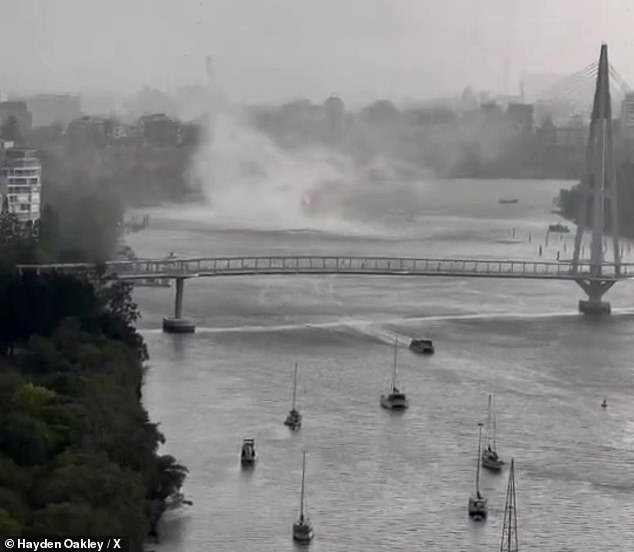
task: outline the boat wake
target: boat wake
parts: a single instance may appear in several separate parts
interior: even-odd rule
[[[576,311],[559,311],[557,312],[520,313],[497,312],[489,313],[460,313],[414,317],[385,318],[381,319],[354,319],[347,317],[332,321],[311,323],[295,323],[272,325],[246,325],[223,327],[196,327],[196,333],[207,334],[236,333],[263,333],[310,330],[315,329],[346,329],[353,330],[356,334],[366,336],[387,344],[393,345],[395,337],[403,341],[403,346],[408,345],[412,336],[399,333],[391,329],[385,328],[386,325],[409,326],[418,326],[422,323],[429,322],[481,320],[489,320],[571,318],[582,316]],[[614,309],[611,316],[634,316],[634,309]],[[159,328],[139,328],[140,332],[146,334],[155,334],[164,332]]]

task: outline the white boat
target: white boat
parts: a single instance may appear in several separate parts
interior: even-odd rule
[[[482,521],[486,519],[488,511],[487,499],[481,495],[479,486],[480,470],[480,455],[481,449],[482,423],[479,423],[478,453],[476,459],[476,470],[475,491],[476,492],[469,497],[468,506],[468,515],[475,521]]]
[[[511,459],[506,496],[505,509],[500,548],[500,552],[518,552],[519,548],[518,544],[517,523],[516,491],[514,471],[514,459]]]
[[[502,469],[504,462],[499,457],[496,448],[496,426],[495,415],[492,403],[492,395],[489,395],[488,402],[487,427],[487,446],[482,453],[481,459],[483,467],[491,471],[498,472]]]
[[[241,452],[241,462],[242,466],[254,466],[257,458],[255,444],[255,439],[244,439],[243,442]]]
[[[297,374],[298,366],[295,362],[294,371],[293,387],[292,400],[292,407],[284,422],[284,424],[294,431],[298,431],[301,426],[302,422],[302,416],[296,408],[296,400],[297,378]]]
[[[303,452],[302,473],[300,503],[300,513],[299,518],[293,525],[292,532],[293,540],[303,544],[308,544],[314,538],[314,533],[312,524],[307,514],[305,506],[305,477],[306,455],[306,451]]]
[[[391,386],[389,391],[381,395],[380,403],[383,408],[394,410],[403,410],[408,408],[409,404],[406,394],[402,392],[398,389],[396,384],[397,372],[397,362],[398,338],[395,338],[393,370]]]

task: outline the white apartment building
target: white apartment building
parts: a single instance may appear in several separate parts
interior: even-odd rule
[[[6,199],[9,212],[14,213],[20,222],[25,223],[38,221],[40,217],[41,201],[41,177],[42,171],[41,164],[36,155],[36,150],[22,147],[13,147],[12,143],[6,142],[0,146],[0,205],[4,205]]]

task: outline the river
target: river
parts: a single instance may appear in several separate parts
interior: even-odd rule
[[[634,550],[634,284],[619,283],[606,295],[614,310],[611,318],[594,322],[576,313],[582,291],[571,282],[446,278],[351,277],[320,276],[189,279],[185,292],[185,312],[198,323],[194,335],[166,335],[160,329],[162,316],[172,314],[174,289],[136,288],[135,295],[144,315],[139,325],[152,356],[143,395],[147,408],[168,439],[164,451],[173,454],[191,470],[183,490],[195,504],[164,519],[160,550],[175,552],[281,552],[294,550],[290,528],[298,516],[302,450],[307,449],[307,507],[315,528],[313,552],[415,550],[488,552],[499,549],[508,469],[498,475],[483,473],[480,487],[489,500],[488,521],[476,525],[467,517],[467,500],[474,487],[478,423],[485,420],[488,393],[495,395],[499,451],[505,461],[515,457],[520,550],[585,552]],[[553,197],[565,183],[533,181],[429,181],[413,187],[374,188],[356,199],[349,218],[290,228],[251,215],[243,220],[213,215],[205,205],[166,206],[143,211],[151,216],[150,228],[127,239],[139,256],[206,256],[272,254],[343,254],[436,257],[539,258],[569,257],[574,234],[544,238],[547,224],[560,221],[551,211]],[[390,377],[394,336],[403,337],[399,354],[399,378],[410,399],[410,409],[397,417],[379,407],[379,397]],[[292,435],[282,423],[290,407],[293,363],[299,363],[298,402],[305,421],[299,433]],[[260,461],[252,473],[240,471],[240,444],[244,437],[255,437]],[[433,357],[415,356],[406,349],[411,336],[431,336],[437,349]],[[518,197],[518,204],[499,205],[499,197]],[[610,403],[606,411],[599,407],[604,395]],[[633,260],[629,244],[625,246],[626,259]]]

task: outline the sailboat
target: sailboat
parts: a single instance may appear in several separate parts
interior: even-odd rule
[[[503,525],[500,548],[500,552],[518,552],[517,516],[516,499],[516,491],[514,471],[514,459],[511,459],[506,497],[504,518]]]
[[[380,403],[383,408],[395,410],[403,410],[408,408],[409,404],[405,394],[400,391],[396,386],[397,366],[398,338],[395,338],[394,355],[392,380],[390,390],[391,391],[381,394]]]
[[[488,402],[487,429],[487,447],[482,453],[481,462],[482,460],[482,466],[492,471],[499,472],[505,463],[500,459],[496,450],[496,427],[495,414],[492,407],[492,395],[489,393]]]
[[[300,543],[308,544],[313,539],[314,533],[312,525],[308,516],[305,512],[305,477],[306,455],[306,450],[303,454],[301,489],[300,502],[300,515],[298,521],[293,524],[292,534],[294,540]]]
[[[294,371],[293,389],[292,398],[292,407],[284,422],[284,424],[294,431],[297,431],[301,426],[302,420],[302,416],[296,408],[296,400],[297,378],[297,374],[298,366],[295,362]]]
[[[478,451],[476,459],[476,470],[475,493],[469,497],[468,506],[468,515],[475,521],[481,521],[486,519],[488,511],[487,499],[482,496],[479,486],[480,472],[480,455],[481,449],[482,423],[479,423],[479,428]]]

